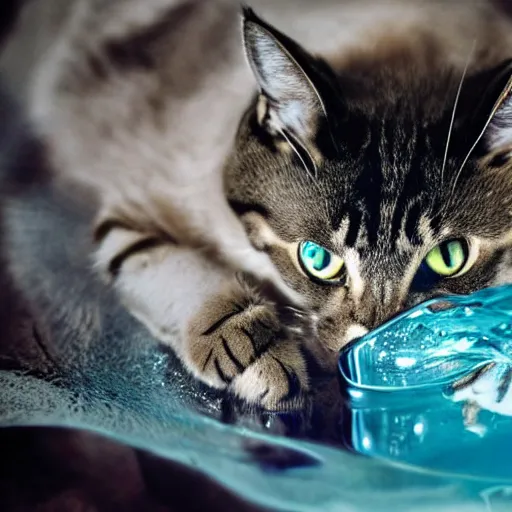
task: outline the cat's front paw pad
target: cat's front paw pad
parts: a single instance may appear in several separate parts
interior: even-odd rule
[[[282,340],[274,345],[252,364],[240,375],[234,379],[229,390],[237,397],[247,402],[271,411],[281,411],[301,409],[306,401],[309,385],[306,362],[298,343],[288,340]]]

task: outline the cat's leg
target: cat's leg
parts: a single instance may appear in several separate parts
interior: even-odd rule
[[[239,48],[239,8],[229,0],[198,2],[186,0],[83,0],[78,6],[49,55],[41,64],[32,96],[31,117],[38,133],[45,142],[52,166],[60,179],[80,182],[96,193],[102,209],[98,217],[98,237],[97,266],[111,278],[126,307],[160,339],[173,347],[190,369],[204,380],[208,378],[190,351],[192,335],[187,329],[192,317],[214,296],[223,297],[225,315],[232,307],[230,287],[238,286],[232,276],[236,270],[253,275],[264,295],[279,304],[301,304],[299,295],[288,288],[267,254],[254,248],[225,198],[223,163],[230,152],[240,119],[253,94],[253,83]],[[213,122],[205,123],[205,111]],[[223,62],[221,67],[210,64]]]
[[[224,191],[223,163],[232,146],[240,116],[251,100],[253,86],[238,48],[239,8],[230,0],[214,0],[207,2],[183,0],[85,0],[77,3],[70,20],[43,62],[34,80],[30,111],[37,133],[44,141],[53,170],[59,179],[84,184],[97,194],[102,208],[97,220],[104,226],[120,220],[141,232],[156,231],[170,236],[180,244],[205,250],[221,265],[251,274],[272,297],[283,302],[300,303],[300,297],[286,286],[266,254],[252,247],[239,221],[227,203]],[[215,122],[204,123],[204,112]],[[224,62],[222,69],[207,63]]]
[[[275,304],[262,297],[242,280],[238,280],[227,289],[209,299],[191,320],[187,332],[187,342],[190,346],[191,364],[200,370],[203,379],[216,386],[228,386],[232,393],[249,403],[260,405],[270,410],[280,410],[302,407],[309,385],[302,341],[307,334],[309,321],[303,314],[295,311],[284,320]]]
[[[213,263],[205,253],[174,243],[170,240],[131,229],[125,226],[111,224],[107,232],[103,234],[95,259],[103,274],[109,278],[128,310],[147,327],[154,336],[173,349],[193,375],[209,385],[221,389],[228,388],[242,399],[269,409],[280,409],[300,406],[308,387],[306,367],[300,344],[302,319],[300,313],[294,311],[286,317],[287,326],[283,324],[284,316],[277,306],[257,293],[254,288],[235,276],[226,268]]]

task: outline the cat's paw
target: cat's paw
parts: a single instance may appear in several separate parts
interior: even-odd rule
[[[234,378],[245,371],[268,347],[279,335],[280,328],[277,319],[270,309],[264,305],[252,304],[245,307],[237,304],[220,300],[208,306],[205,311],[201,311],[193,325],[189,335],[189,357],[195,373],[208,384],[215,387],[222,388],[229,386]]]
[[[301,351],[301,337],[304,332],[308,332],[306,316],[302,313],[292,310],[280,311],[271,303],[261,300],[241,299],[235,302],[232,297],[221,296],[212,301],[197,314],[189,329],[186,362],[193,373],[204,382],[216,388],[226,388],[236,396],[242,400],[269,410],[280,410],[300,407],[308,388],[308,378],[305,360]]]
[[[258,406],[270,411],[282,411],[302,408],[306,401],[309,388],[309,380],[306,362],[299,343],[291,339],[285,339],[274,344],[242,373],[234,379],[230,386],[230,390],[234,395],[248,403]]]

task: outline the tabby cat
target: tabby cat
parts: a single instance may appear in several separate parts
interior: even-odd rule
[[[512,33],[510,23],[490,4],[399,2],[386,4],[338,3],[337,13],[346,9],[348,24],[336,24],[338,47],[314,55],[246,8],[243,12],[243,43],[252,78],[240,58],[237,9],[231,1],[183,2],[164,0],[114,2],[92,0],[81,2],[61,37],[42,64],[33,94],[32,117],[49,148],[60,179],[77,179],[97,190],[100,204],[96,229],[96,265],[111,281],[127,308],[163,342],[173,347],[191,373],[212,387],[225,388],[247,402],[273,410],[302,406],[310,388],[309,361],[329,372],[334,371],[339,348],[411,305],[444,293],[465,293],[494,284],[512,282],[512,98],[510,94]],[[261,287],[261,277],[279,283],[271,269],[276,268],[288,288],[280,287],[286,298]],[[333,33],[316,20],[305,40],[327,40]],[[258,274],[259,257],[266,254],[274,264]],[[238,225],[230,211],[238,216],[252,245],[248,249]],[[225,265],[213,264],[212,253]],[[224,192],[232,209],[225,208]]]

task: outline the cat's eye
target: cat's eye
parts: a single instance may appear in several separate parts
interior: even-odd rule
[[[426,291],[431,289],[444,279],[449,279],[458,277],[464,274],[472,268],[478,257],[478,244],[474,241],[470,244],[466,239],[449,239],[441,243],[429,251],[418,269],[411,285],[411,288],[417,291]]]
[[[469,257],[469,250],[468,243],[462,239],[454,239],[445,241],[433,248],[427,255],[424,261],[428,268],[436,274],[442,277],[453,277],[460,274],[462,270],[467,270],[465,267]]]
[[[301,266],[305,273],[312,279],[323,283],[334,284],[341,284],[345,278],[345,269],[343,259],[333,253],[324,247],[311,241],[304,241],[299,244],[298,251],[298,258]]]

